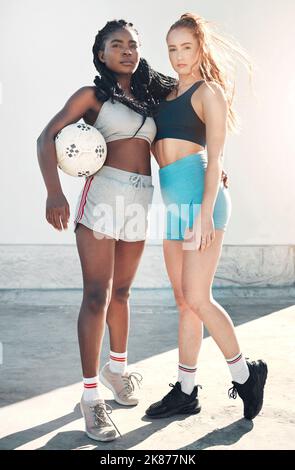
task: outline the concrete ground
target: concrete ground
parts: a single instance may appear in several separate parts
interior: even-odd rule
[[[113,402],[111,392],[103,387],[106,400],[113,408],[112,418],[120,429],[122,437],[110,443],[99,443],[88,438],[83,431],[83,422],[78,405],[82,391],[80,362],[76,330],[76,323],[82,294],[81,290],[0,290],[0,339],[2,343],[3,359],[0,369],[0,449],[68,449],[99,450],[140,449],[149,450],[204,449],[294,449],[295,433],[294,373],[295,299],[289,296],[263,295],[258,297],[250,293],[244,296],[235,296],[233,291],[219,299],[217,290],[215,297],[228,312],[234,321],[244,354],[252,359],[264,358],[268,362],[269,372],[265,393],[265,404],[262,412],[253,422],[242,419],[242,403],[240,399],[233,400],[228,398],[227,394],[231,381],[227,365],[212,339],[205,335],[198,367],[197,382],[203,386],[200,395],[202,410],[199,415],[186,417],[182,416],[152,421],[144,417],[144,412],[148,405],[157,400],[169,391],[169,382],[176,382],[177,366],[177,313],[170,289],[133,289],[131,299],[131,326],[129,346],[129,369],[139,371],[144,378],[140,394],[140,404],[131,410]],[[108,338],[106,333],[102,356],[102,364],[106,361],[108,354]]]

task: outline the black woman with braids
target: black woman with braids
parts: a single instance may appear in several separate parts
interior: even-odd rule
[[[112,390],[115,400],[122,405],[137,405],[138,400],[134,392],[134,385],[142,380],[140,374],[127,372],[127,349],[129,326],[129,293],[144,247],[147,225],[148,208],[152,201],[153,190],[150,161],[150,146],[156,134],[156,127],[152,116],[158,101],[169,93],[175,84],[175,80],[154,71],[140,55],[140,46],[137,32],[131,23],[121,20],[109,22],[97,33],[93,47],[94,64],[98,72],[94,82],[96,86],[85,86],[76,91],[42,131],[37,142],[38,160],[47,190],[46,219],[56,230],[67,229],[70,212],[69,205],[62,190],[58,174],[54,138],[62,128],[83,118],[85,122],[96,127],[103,135],[107,143],[107,156],[104,166],[95,174],[87,178],[77,203],[74,227],[83,276],[83,297],[78,322],[78,332],[84,387],[80,405],[85,422],[87,436],[100,441],[113,440],[118,436],[117,429],[109,415],[111,411],[104,402],[97,374],[104,330],[107,322],[110,336],[110,361],[100,370],[99,381]],[[134,215],[134,207],[140,207],[130,221],[130,215]]]

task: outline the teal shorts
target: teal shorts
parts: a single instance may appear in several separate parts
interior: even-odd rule
[[[205,176],[208,161],[204,152],[200,152],[183,157],[178,160],[159,169],[159,178],[162,197],[166,208],[165,233],[164,238],[171,240],[183,240],[185,231],[187,227],[192,228],[195,220],[200,211],[203,197]],[[228,188],[225,188],[221,180],[216,199],[213,213],[213,217],[215,229],[220,229],[225,231],[231,214],[231,200]]]

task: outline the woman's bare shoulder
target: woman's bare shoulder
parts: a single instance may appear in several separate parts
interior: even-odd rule
[[[43,130],[42,133],[47,133],[50,137],[56,135],[59,131],[61,129],[67,125],[76,122],[82,118],[88,123],[94,122],[99,112],[102,105],[97,99],[95,95],[95,87],[91,86],[83,86],[77,90],[68,98],[63,107],[49,122]]]
[[[202,98],[211,100],[214,99],[222,99],[226,100],[226,97],[225,92],[222,86],[218,82],[214,81],[204,81],[199,88],[200,90],[200,94]]]
[[[101,104],[103,103],[97,99],[96,94],[96,87],[94,86],[89,86],[85,85],[87,86],[83,86],[76,91],[73,95],[73,97],[77,97],[75,98],[80,99],[86,100],[89,104],[89,105],[93,104],[95,108],[96,106],[94,105]]]

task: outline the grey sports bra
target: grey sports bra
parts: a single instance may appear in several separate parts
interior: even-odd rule
[[[157,132],[156,126],[153,118],[147,117],[145,122],[139,131],[136,133],[141,125],[143,120],[143,116],[128,107],[122,103],[117,101],[111,102],[111,98],[103,103],[97,118],[93,126],[99,130],[105,139],[106,142],[109,142],[121,139],[129,138],[136,134],[135,138],[143,139],[147,141],[151,144]]]

